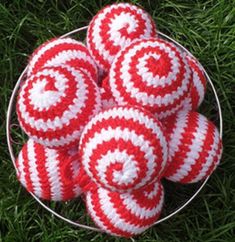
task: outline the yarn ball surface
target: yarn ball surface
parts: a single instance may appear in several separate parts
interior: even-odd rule
[[[34,75],[31,75],[23,84],[19,92],[16,108],[19,122],[25,133],[36,141],[51,148],[67,148],[71,147],[77,143],[84,127],[92,116],[99,112],[101,105],[100,94],[97,84],[93,81],[84,73],[69,66],[59,66],[55,67],[47,67],[43,68]]]
[[[89,25],[87,33],[87,45],[89,49],[91,54],[95,60],[99,68],[105,72],[108,71],[113,60],[116,55],[122,48],[131,43],[134,39],[154,37],[156,36],[156,27],[154,22],[149,14],[142,9],[136,6],[126,3],[120,3],[108,6],[99,11],[93,18]]]
[[[86,204],[87,210],[96,225],[107,233],[117,236],[127,237],[131,237],[141,233],[153,225],[159,217],[163,206],[164,196],[164,192],[163,187],[160,182],[156,182],[150,184],[142,189],[128,193],[120,193],[109,191],[103,188],[98,188],[96,192],[88,192],[86,195]]]
[[[113,191],[124,192],[140,188],[157,179],[160,179],[161,175],[167,164],[168,146],[166,138],[162,128],[162,124],[150,113],[140,108],[128,106],[112,108],[101,112],[92,118],[89,123],[85,127],[80,140],[79,150],[83,167],[88,176],[92,180],[97,184]]]
[[[43,199],[57,201],[64,201],[69,200],[75,198],[81,194],[81,190],[78,184],[73,182],[73,178],[77,176],[80,166],[80,162],[75,155],[70,153],[70,151],[64,152],[53,149],[49,149],[42,145],[37,143],[31,139],[29,139],[20,152],[18,157],[16,161],[17,175],[18,179],[21,183],[28,191],[33,193],[38,197]],[[64,164],[67,164],[66,171],[67,174],[65,176],[64,169]],[[72,177],[69,181],[68,177]]]
[[[204,99],[206,88],[207,80],[201,65],[200,64],[197,59],[190,55],[187,55],[186,58],[191,69],[193,73],[192,85],[189,97],[186,99],[185,106],[184,108],[190,111],[192,110],[196,110],[201,104]]]
[[[165,172],[164,176],[171,181],[183,183],[192,183],[200,181],[208,177],[212,173],[219,163],[222,152],[222,142],[217,127],[204,116],[196,112],[181,111],[172,119],[165,123],[166,131],[169,136],[169,164]]]
[[[110,91],[106,89],[102,88],[100,88],[101,99],[102,109],[103,110],[104,110],[117,106],[117,104]]]
[[[107,77],[103,79],[101,85],[100,94],[101,92],[101,98],[102,108],[103,110],[117,106],[117,104],[111,92],[108,82],[108,78]]]
[[[185,58],[178,48],[171,43],[159,38],[152,38],[136,41],[120,51],[112,64],[109,74],[109,84],[113,95],[117,103],[121,105],[129,104],[142,106],[152,112],[155,113],[158,118],[162,119],[173,114],[181,108],[188,94],[192,80],[192,73]]]
[[[92,78],[93,80],[98,81],[98,72],[97,67],[86,46],[80,42],[71,38],[55,38],[46,42],[40,46],[35,50],[31,56],[29,61],[27,75],[35,74],[40,68],[47,66],[54,66],[64,64],[72,66],[76,69],[78,68],[82,70]]]

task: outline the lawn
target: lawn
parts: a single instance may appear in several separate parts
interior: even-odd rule
[[[235,2],[231,0],[208,0],[204,1],[170,0],[161,1],[153,0],[144,1],[132,0],[131,2],[142,6],[153,16],[159,30],[173,38],[191,51],[201,62],[209,74],[216,88],[222,106],[224,130],[223,137],[224,150],[221,163],[199,195],[182,211],[170,219],[148,230],[143,234],[135,238],[136,241],[179,242],[235,242],[235,97]],[[20,74],[26,65],[29,55],[39,44],[52,37],[61,35],[76,28],[87,25],[94,14],[105,5],[114,2],[109,0],[104,1],[96,0],[43,1],[15,0],[10,1],[0,0],[0,77],[1,81],[0,90],[0,138],[1,142],[0,153],[0,242],[23,242],[90,241],[130,241],[99,233],[73,227],[53,216],[39,205],[17,182],[15,172],[7,149],[5,127],[5,121],[8,102],[13,88]],[[213,96],[209,91],[201,110],[215,120],[217,116],[214,110]],[[84,221],[90,222],[83,215],[84,208],[82,204],[73,203],[65,213],[72,218],[82,217]],[[16,140],[21,143],[25,138],[19,132],[13,135]],[[68,205],[52,204],[58,210],[63,210]]]

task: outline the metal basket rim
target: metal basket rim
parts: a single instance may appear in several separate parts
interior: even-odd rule
[[[11,95],[7,111],[6,123],[6,127],[7,141],[8,148],[12,162],[16,170],[15,157],[12,146],[11,135],[11,119],[14,102],[21,82],[27,71],[27,66],[23,71],[18,79],[14,88]],[[104,232],[104,231],[95,227],[90,226],[78,223],[71,220],[54,211],[48,206],[40,199],[30,192],[30,193],[37,202],[48,211],[55,216],[68,223],[74,226],[99,232]],[[216,90],[208,74],[202,65],[201,66],[203,71],[212,90],[214,94],[217,105],[219,117],[219,130],[220,138],[222,138],[223,132],[223,121],[221,108],[219,98],[217,94]],[[182,206],[178,208],[173,212],[155,222],[153,225],[155,225],[167,220],[172,217],[186,207],[198,194],[206,184],[210,176],[208,176],[197,190]],[[158,31],[159,35],[169,40],[175,44],[187,53],[195,58],[187,49],[175,40],[170,37],[162,32]],[[63,38],[87,29],[88,25],[80,28],[75,29],[59,37],[59,38]]]

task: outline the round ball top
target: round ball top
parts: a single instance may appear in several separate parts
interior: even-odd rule
[[[135,107],[122,106],[124,107],[115,107],[101,112],[92,118],[85,128],[82,134],[79,147],[80,154],[84,170],[93,182],[101,186],[113,191],[123,192],[135,190],[140,188],[155,180],[160,179],[162,173],[166,166],[168,151],[168,145],[160,122],[150,113],[142,109]]]
[[[190,87],[192,79],[192,74],[185,58],[177,47],[163,39],[155,38],[149,39],[137,40],[119,52],[112,65],[108,76],[112,94],[118,104],[123,105],[127,104],[143,106],[143,107],[156,114],[158,118],[164,118],[176,112],[183,106],[183,102],[187,97]]]
[[[53,38],[38,47],[33,53],[30,58],[28,66],[27,75],[35,74],[40,68],[50,66],[56,66],[64,64],[72,66],[76,69],[80,69],[84,71],[89,77],[95,81],[98,81],[98,73],[96,65],[87,48],[84,44],[78,41],[71,38]]]
[[[103,72],[108,72],[108,71],[113,60],[116,55],[122,48],[131,43],[134,39],[154,37],[156,36],[156,29],[155,24],[150,15],[142,9],[136,6],[126,3],[120,3],[108,6],[99,11],[93,18],[89,25],[87,33],[87,45],[89,49],[91,54],[95,60],[97,64]]]
[[[19,122],[24,131],[32,138],[36,141],[51,148],[67,148],[77,144],[83,129],[85,125],[93,115],[95,115],[100,110],[101,106],[100,96],[98,88],[95,82],[88,78],[86,74],[69,66],[59,66],[55,67],[47,67],[43,68],[34,75],[31,75],[23,84],[19,92],[17,103],[17,113]]]

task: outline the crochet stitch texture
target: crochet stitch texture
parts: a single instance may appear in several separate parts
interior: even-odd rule
[[[98,113],[101,107],[100,95],[97,84],[80,70],[71,67],[66,65],[66,66],[45,67],[39,70],[35,75],[31,75],[23,84],[18,94],[17,107],[17,113],[19,122],[25,133],[36,141],[51,148],[68,148],[76,145],[80,137],[82,130],[91,117]]]
[[[167,165],[168,153],[167,141],[161,123],[150,113],[137,107],[125,106],[111,108],[101,112],[92,118],[86,126],[82,134],[79,147],[80,155],[83,167],[90,179],[101,186],[113,191],[124,192],[131,191],[134,189],[138,189],[160,178],[163,171]]]
[[[107,73],[110,67],[110,66],[118,52],[124,47],[130,44],[135,39],[147,38],[156,36],[156,29],[155,24],[150,15],[142,9],[136,6],[126,3],[121,3],[117,4],[114,4],[106,7],[101,10],[94,16],[89,25],[87,33],[87,45],[90,52],[95,61],[102,72]]]
[[[78,184],[74,183],[73,180],[78,174],[80,167],[80,162],[77,158],[73,151],[60,151],[53,149],[49,149],[42,145],[37,143],[31,139],[29,139],[20,152],[16,161],[17,173],[18,179],[21,183],[28,191],[33,193],[37,196],[43,199],[57,201],[64,201],[72,199],[80,195],[81,193],[81,189]],[[66,169],[66,175],[65,172],[65,167]],[[64,166],[66,163],[66,167]]]

